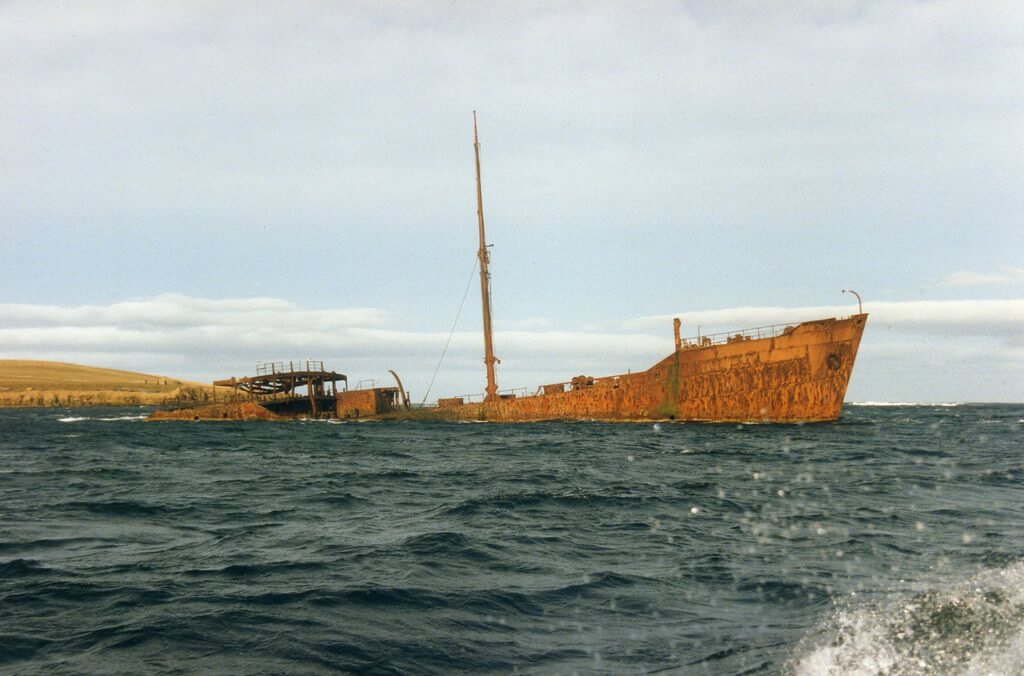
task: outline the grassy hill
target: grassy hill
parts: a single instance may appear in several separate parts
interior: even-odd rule
[[[24,360],[0,360],[0,407],[41,406],[139,405],[144,404],[156,405],[208,401],[213,397],[213,386],[155,375],[57,362]],[[231,391],[218,388],[217,398]]]

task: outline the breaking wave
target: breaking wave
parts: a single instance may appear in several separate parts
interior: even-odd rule
[[[953,408],[962,405],[956,402],[883,402],[867,401],[865,402],[847,402],[846,405],[851,406],[886,407],[934,407]]]
[[[94,420],[97,421],[107,421],[105,422],[116,421],[144,420],[148,417],[145,415],[126,415],[122,416],[97,417],[83,416],[71,416],[58,418],[58,421],[64,423],[70,423]]]
[[[793,664],[796,674],[879,674],[910,676],[940,673],[985,674],[1021,673],[1024,668],[1024,561],[1005,568],[987,571],[950,586],[939,585],[880,604],[855,605],[838,609],[824,628],[825,640],[810,648]]]

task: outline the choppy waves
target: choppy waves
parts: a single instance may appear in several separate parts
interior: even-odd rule
[[[534,425],[386,424],[141,424],[139,410],[0,411],[0,672],[202,672],[239,673],[344,671],[382,673],[523,672],[562,673],[1015,673],[1024,668],[1024,536],[1020,528],[1022,407],[856,406],[836,425],[766,426],[551,424]]]

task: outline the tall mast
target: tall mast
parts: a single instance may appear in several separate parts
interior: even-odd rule
[[[480,272],[483,315],[483,328],[485,353],[484,360],[487,371],[487,382],[485,402],[490,402],[497,399],[497,387],[495,375],[495,365],[497,361],[493,349],[489,283],[490,277],[488,268],[489,260],[489,253],[486,242],[483,210],[479,144],[477,129],[477,122],[476,111],[474,111],[474,148],[475,154],[479,236],[479,249],[478,253]]]

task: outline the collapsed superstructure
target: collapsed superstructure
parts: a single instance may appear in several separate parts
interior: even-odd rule
[[[232,393],[222,401],[200,406],[174,408],[155,412],[150,419],[215,420],[313,418],[367,418],[402,410],[409,404],[400,387],[360,387],[349,389],[347,375],[325,369],[323,360],[296,361],[258,362],[256,375],[214,381],[214,387],[230,388]]]

